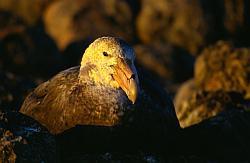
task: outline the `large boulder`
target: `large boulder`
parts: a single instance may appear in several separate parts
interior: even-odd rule
[[[250,98],[250,50],[249,48],[234,48],[234,46],[227,42],[219,41],[218,43],[203,50],[200,55],[197,59],[195,65],[195,81],[196,85],[206,91],[215,91],[220,90],[231,91],[235,91],[244,94],[246,98]]]
[[[43,18],[45,25],[47,33],[56,41],[58,47],[62,50],[66,48],[69,44],[76,41],[83,40],[94,39],[105,35],[121,37],[127,41],[127,42],[131,42],[134,38],[133,37],[134,33],[133,28],[133,17],[131,9],[129,5],[125,0],[117,1],[113,0],[107,1],[99,0],[95,1],[87,0],[78,0],[73,3],[67,0],[63,0],[61,1],[56,1],[49,5],[44,14]]]

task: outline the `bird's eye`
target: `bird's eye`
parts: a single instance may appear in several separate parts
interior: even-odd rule
[[[103,52],[103,56],[108,56],[108,53],[107,52]]]

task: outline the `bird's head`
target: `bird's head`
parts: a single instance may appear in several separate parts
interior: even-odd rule
[[[80,81],[83,76],[87,72],[88,77],[92,80],[97,84],[108,86],[117,89],[121,88],[126,94],[129,99],[132,103],[135,103],[137,97],[139,92],[139,82],[137,72],[134,64],[135,56],[134,50],[126,43],[120,39],[112,37],[102,37],[97,39],[92,43],[89,46],[85,51],[81,63],[81,67],[79,75]]]

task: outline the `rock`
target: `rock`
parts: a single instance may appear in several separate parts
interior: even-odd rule
[[[137,19],[136,26],[139,38],[144,43],[160,42],[163,43],[170,43],[179,47],[183,48],[192,54],[197,56],[200,52],[200,50],[210,44],[212,44],[221,39],[230,40],[238,45],[249,46],[249,25],[248,18],[250,14],[249,10],[246,6],[250,3],[246,0],[239,1],[231,0],[226,1],[222,0],[214,1],[192,0],[161,0],[156,3],[152,0],[142,0],[142,6]]]
[[[177,94],[175,101],[177,105],[176,113],[181,125],[184,129],[177,139],[176,145],[179,150],[178,152],[182,154],[183,158],[190,158],[190,156],[197,158],[202,158],[203,161],[208,162],[219,162],[223,159],[223,162],[243,162],[249,159],[249,152],[250,142],[248,138],[250,135],[250,100],[244,99],[244,95],[238,92],[230,92],[221,90],[217,91],[206,92],[200,88],[195,86],[194,80],[190,80],[182,86]]]
[[[183,129],[184,128],[192,124],[193,123],[189,124],[191,123],[187,120],[185,119],[189,119],[190,108],[190,104],[193,97],[196,92],[196,88],[195,86],[194,79],[190,79],[182,84],[181,85],[178,89],[176,94],[175,95],[174,100],[175,110],[177,115],[178,121],[179,119],[180,125]]]
[[[131,162],[150,163],[157,163],[164,162],[163,158],[160,157],[160,156],[148,153],[138,152],[123,153],[115,152],[104,152],[102,153],[98,153],[86,154],[86,153],[73,158],[68,158],[64,161],[67,162],[91,162],[102,163],[119,162],[124,163]]]
[[[195,64],[195,81],[196,85],[206,91],[215,91],[219,90],[230,91],[235,91],[244,94],[246,98],[250,98],[250,81],[249,77],[250,73],[250,48],[234,48],[230,43],[220,41],[213,46],[211,46],[202,51]]]
[[[16,111],[20,108],[23,101],[28,94],[36,85],[35,81],[32,80],[28,78],[24,78],[10,72],[4,72],[0,71],[0,109],[3,108],[7,109],[8,110],[14,110]]]
[[[139,65],[151,72],[160,78],[162,83],[167,83],[164,85],[168,85],[167,82],[174,83],[179,83],[191,78],[193,70],[194,59],[190,54],[183,50],[179,48],[174,47],[170,45],[161,44],[153,45],[147,45],[139,44],[134,46],[136,54],[136,58]]]
[[[88,162],[92,161],[101,162],[109,162],[113,161],[130,162],[133,160],[137,162],[147,162],[147,158],[158,161],[163,159],[164,154],[173,148],[169,146],[165,148],[160,144],[155,141],[161,142],[165,144],[164,139],[157,140],[152,136],[150,140],[148,136],[144,135],[144,138],[140,131],[133,130],[129,127],[125,127],[119,128],[115,127],[111,128],[110,127],[94,126],[77,126],[61,134],[56,136],[59,151],[61,156],[61,160],[65,162]]]
[[[250,9],[247,7],[245,6],[249,6],[249,1],[245,0],[238,1],[232,0],[226,0],[228,1],[224,1],[224,22],[225,27],[231,41],[232,40],[235,44],[239,45],[248,46],[250,45],[249,42],[250,34],[249,36],[250,28],[249,19],[250,13]]]
[[[129,42],[133,41],[134,32],[132,27],[133,21],[132,13],[129,4],[125,0],[117,1],[113,0],[107,1],[97,0],[99,1],[83,0],[79,0],[72,3],[66,0],[60,1],[55,1],[47,8],[43,17],[47,33],[56,41],[58,47],[62,50],[66,48],[70,43],[81,40],[86,40],[90,39],[92,40],[105,35],[121,37],[122,38]],[[100,7],[102,8],[100,11]]]
[[[0,37],[0,59],[1,61],[0,66],[4,70],[10,71],[16,73],[27,76],[38,77],[46,77],[50,76],[59,70],[62,64],[62,59],[60,56],[57,48],[53,41],[44,33],[43,29],[39,26],[35,28],[29,28],[24,25],[15,24],[7,23],[13,18],[8,15],[2,15],[3,17],[7,17],[5,21],[7,21],[5,26],[2,31],[2,37]]]
[[[153,42],[162,43],[170,43],[183,48],[187,50],[193,54],[197,53],[198,49],[206,42],[205,38],[207,25],[205,20],[203,16],[203,12],[197,0],[188,1],[178,0],[171,1],[169,0],[161,0],[156,3],[152,0],[142,0],[142,8],[138,16],[136,24],[138,34],[141,41],[145,43],[149,44]]]
[[[250,125],[249,99],[247,102],[245,99],[245,105],[240,109],[232,105],[226,105],[224,111],[220,113],[216,116],[208,119],[200,123],[190,127],[184,129],[182,137],[179,142],[181,144],[180,153],[184,151],[183,157],[188,156],[200,156],[204,159],[210,162],[247,162],[249,159],[249,155],[250,139],[249,141],[250,133]]]
[[[177,116],[179,120],[181,127],[185,128],[186,127],[196,124],[203,121],[204,120],[215,116],[224,111],[229,107],[227,106],[234,106],[234,108],[241,110],[241,109],[246,107],[245,102],[242,95],[236,92],[226,92],[222,91],[208,92],[195,88],[191,85],[186,85],[179,91],[183,91],[178,93],[179,96],[184,93],[185,89],[188,92],[186,97],[182,99],[184,101],[178,102],[176,98],[177,105],[178,104],[179,104],[176,110]],[[188,90],[186,86],[189,86],[189,87]]]
[[[26,25],[23,20],[19,17],[9,12],[4,11],[0,11],[0,23],[1,21],[0,30],[0,40],[1,40],[9,34],[12,33],[19,33],[25,30],[26,26]]]
[[[249,77],[250,63],[250,52],[248,48],[234,48],[231,44],[227,42],[219,41],[218,43],[203,50],[197,59],[195,65],[195,75],[194,79],[183,84],[180,88],[175,98],[176,112],[179,120],[182,127],[186,127],[200,122],[207,118],[212,117],[224,110],[225,105],[231,104],[239,104],[232,100],[236,96],[232,97],[231,93],[234,92],[240,96],[242,96],[246,99],[249,99],[249,95],[250,89],[248,75]],[[225,103],[225,99],[230,100]],[[211,105],[214,101],[216,104]]]
[[[0,0],[0,9],[6,11],[10,12],[22,18],[27,24],[31,25],[35,25],[39,20],[40,19],[43,12],[46,7],[51,1],[47,0],[27,0],[23,1],[9,0]]]
[[[53,136],[49,134],[49,132],[37,122],[30,118],[17,112],[4,111],[0,111],[0,136],[1,134],[0,143],[0,159],[4,162],[56,162],[56,151],[55,140]]]

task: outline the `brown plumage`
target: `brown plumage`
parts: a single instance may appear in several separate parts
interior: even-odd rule
[[[86,50],[81,63],[81,67],[74,67],[61,72],[48,81],[40,85],[32,92],[28,96],[21,107],[20,112],[29,115],[47,127],[51,133],[56,134],[60,133],[67,129],[71,128],[77,125],[115,126],[117,125],[138,123],[142,125],[149,125],[157,128],[161,127],[175,129],[179,126],[172,103],[167,94],[163,91],[155,89],[151,83],[146,86],[139,84],[139,81],[134,63],[135,56],[132,48],[122,40],[111,37],[102,37],[93,42]],[[143,79],[142,84],[147,80]]]

